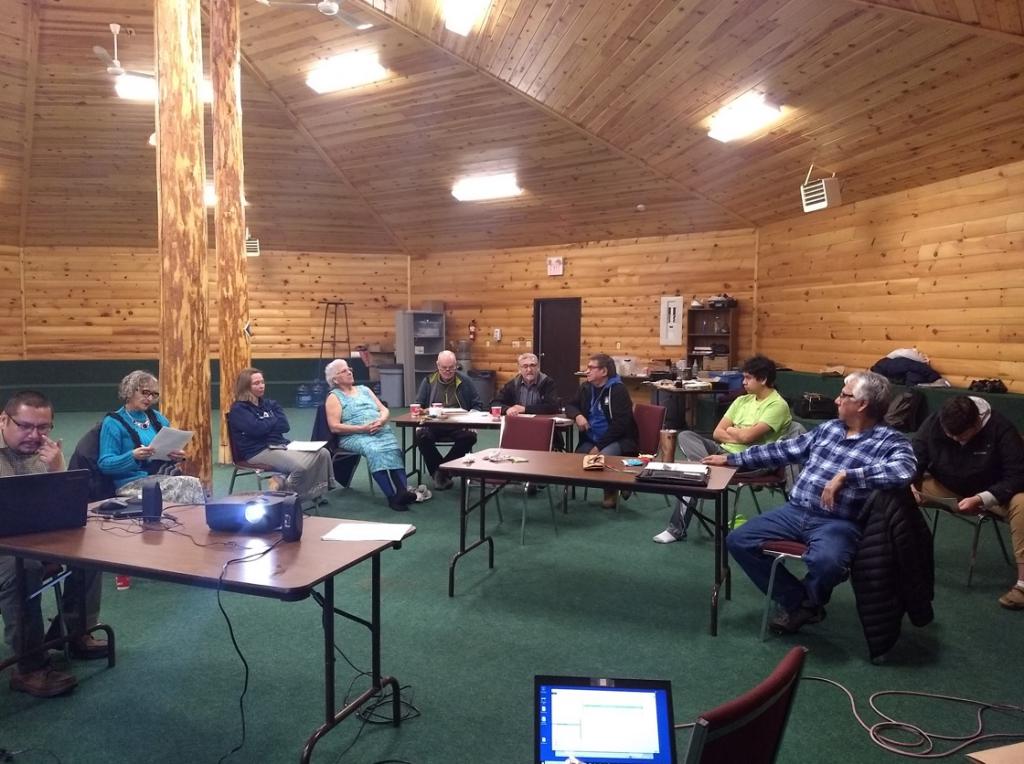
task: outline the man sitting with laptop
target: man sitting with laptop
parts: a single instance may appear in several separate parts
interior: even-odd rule
[[[40,649],[45,640],[39,596],[26,603],[23,622],[16,584],[15,557],[0,555],[0,610],[4,623],[4,636],[10,652],[17,652],[23,631],[25,650],[10,678],[10,688],[38,697],[52,697],[66,693],[77,685],[76,677],[52,668],[45,652]],[[0,414],[0,477],[64,471],[65,467],[60,442],[48,437],[53,427],[53,411],[51,402],[39,392],[21,391],[11,397]],[[86,586],[86,625],[95,625],[98,619],[101,586],[99,574],[77,570],[66,580],[64,603],[65,620],[71,632],[82,624],[70,622],[79,616],[77,591]],[[85,635],[72,645],[71,654],[79,658],[101,658],[107,655],[107,641]],[[40,583],[53,573],[53,565],[31,560],[24,560],[28,592],[38,591]]]

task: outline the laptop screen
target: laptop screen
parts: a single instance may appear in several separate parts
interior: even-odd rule
[[[560,764],[577,761],[583,764],[635,764],[640,761],[655,764],[676,764],[676,755],[670,681],[651,680],[543,676],[536,676],[535,682],[535,764]]]
[[[0,537],[80,527],[86,525],[89,482],[89,470],[72,470],[64,472],[41,473],[11,476],[0,478]]]

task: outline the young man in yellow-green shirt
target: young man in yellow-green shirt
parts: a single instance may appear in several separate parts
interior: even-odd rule
[[[691,431],[681,432],[678,439],[683,461],[696,462],[709,455],[741,452],[749,446],[775,442],[793,422],[789,406],[774,388],[777,367],[772,360],[756,354],[742,364],[744,390],[748,393],[734,400],[715,429],[712,440]],[[655,542],[666,544],[685,539],[693,502],[692,498],[679,500],[666,529],[652,538]]]

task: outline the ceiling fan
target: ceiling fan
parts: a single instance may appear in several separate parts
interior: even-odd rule
[[[111,23],[109,27],[113,35],[113,56],[103,47],[98,45],[93,47],[93,52],[105,65],[107,74],[116,77],[129,74],[139,77],[143,77],[152,79],[152,75],[145,73],[125,70],[122,66],[118,57],[118,36],[121,30],[121,25],[116,23]]]
[[[344,23],[360,31],[374,27],[374,23],[364,16],[343,10],[338,0],[318,0],[310,2],[304,2],[300,0],[255,0],[260,4],[270,7],[313,7],[324,16],[337,18]]]

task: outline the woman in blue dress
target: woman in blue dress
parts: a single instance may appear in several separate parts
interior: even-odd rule
[[[369,388],[355,385],[353,372],[344,359],[337,359],[328,364],[324,375],[332,389],[325,402],[326,416],[330,430],[339,436],[338,445],[345,450],[362,455],[367,459],[372,476],[387,498],[389,506],[395,511],[405,511],[417,498],[417,493],[408,489],[402,450],[388,422],[389,411]]]

